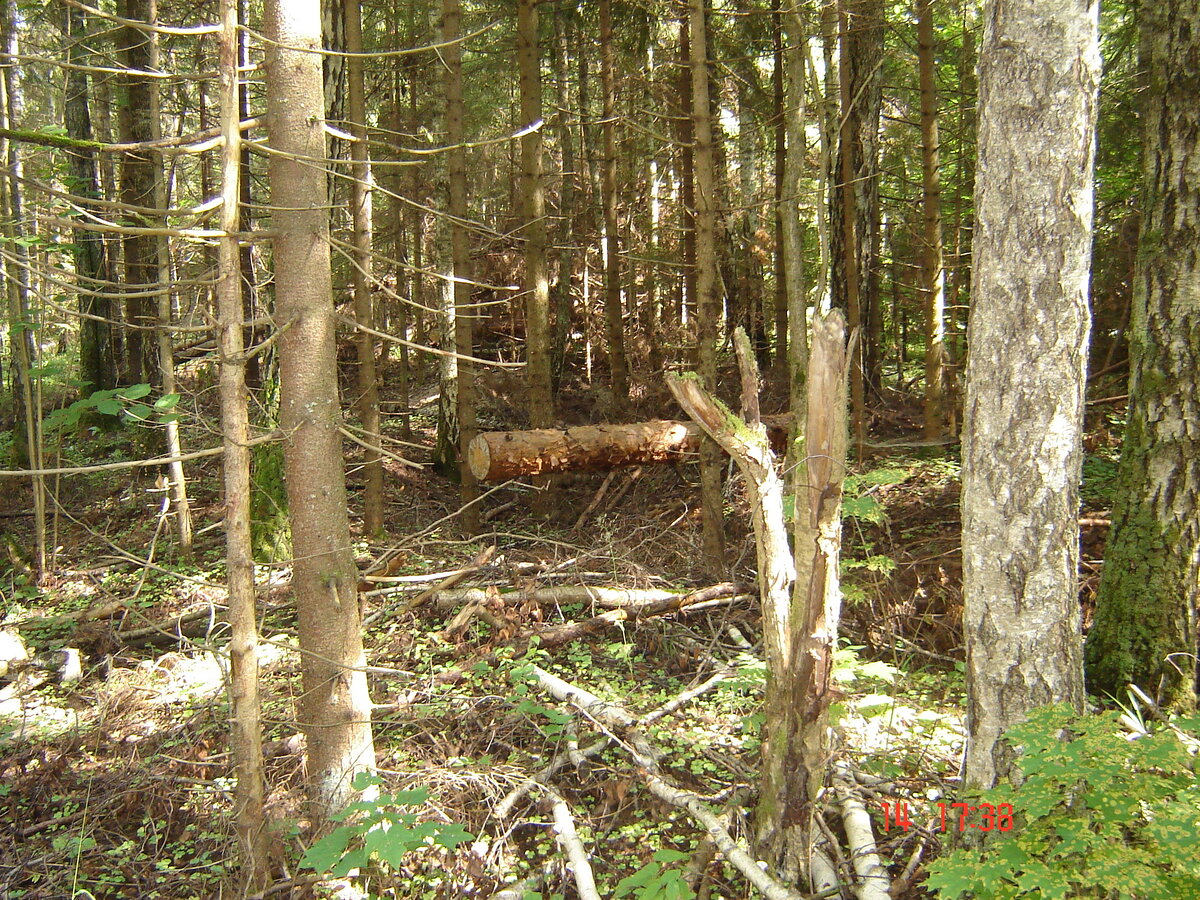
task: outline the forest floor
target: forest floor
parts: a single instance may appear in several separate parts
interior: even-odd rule
[[[422,849],[370,863],[354,879],[320,876],[302,860],[310,844],[303,806],[303,739],[291,725],[300,682],[286,567],[261,567],[265,748],[277,897],[490,897],[512,882],[543,897],[576,896],[566,857],[556,846],[551,803],[565,799],[603,895],[663,898],[747,896],[745,879],[712,853],[697,822],[652,794],[624,746],[609,741],[604,726],[544,693],[531,673],[537,666],[646,720],[644,734],[663,753],[658,763],[675,784],[706,798],[734,833],[746,833],[746,819],[733,811],[757,781],[762,681],[753,540],[740,476],[727,479],[729,566],[718,578],[706,572],[700,554],[697,473],[691,465],[563,477],[549,520],[531,515],[529,487],[510,485],[484,500],[485,532],[467,540],[456,532],[457,486],[427,471],[388,465],[388,540],[358,543],[361,565],[386,559],[392,581],[378,583],[364,596],[375,730],[384,793],[376,811],[411,829],[460,826],[472,836],[452,851],[427,840]],[[159,515],[162,494],[144,470],[61,479],[54,523],[55,567],[40,586],[23,573],[23,549],[32,545],[24,485],[8,488],[0,510],[11,562],[3,578],[4,630],[19,634],[34,662],[12,670],[0,687],[0,898],[237,897],[228,754],[218,464],[205,459],[190,470],[199,531],[195,561],[180,562]],[[922,897],[920,861],[936,853],[941,836],[930,827],[931,790],[953,798],[962,749],[961,586],[956,449],[891,446],[857,468],[847,484],[843,562],[845,593],[837,713],[838,755],[862,775],[859,791],[875,816],[879,849],[893,876],[908,878],[898,896]],[[730,584],[671,612],[618,615],[566,593],[556,602],[532,591],[580,585],[683,593]],[[1103,486],[1085,494],[1084,602],[1087,607],[1105,528]],[[472,563],[489,546],[496,554],[456,586],[484,588],[483,595],[445,594],[410,609],[413,596]],[[879,441],[916,434],[914,412],[897,403],[874,429]],[[127,430],[91,440],[90,459],[132,457]],[[436,403],[424,402],[412,416],[413,443],[431,447]],[[884,831],[881,803],[911,802],[913,825]],[[491,398],[492,425],[515,421],[500,391]],[[1092,466],[1096,482],[1112,476],[1103,453]],[[557,643],[563,623],[581,623],[571,642]],[[642,404],[649,417],[672,414],[650,397]],[[528,780],[554,763],[547,791]],[[60,664],[70,651],[79,653],[77,674]],[[691,688],[697,694],[674,710],[672,701]]]

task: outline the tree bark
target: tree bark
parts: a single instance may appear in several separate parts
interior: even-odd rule
[[[104,249],[100,233],[77,228],[73,234],[78,303],[81,316],[80,355],[81,376],[88,392],[111,389],[117,384],[112,325],[112,304],[106,295]],[[86,67],[89,63],[86,18],[83,8],[67,5],[64,10],[65,22],[64,30],[68,49],[64,109],[64,122],[68,137],[80,141],[91,141],[93,137]],[[94,151],[67,150],[68,165],[73,193],[84,210],[91,208],[89,201],[100,198]]]
[[[980,117],[970,347],[963,460],[964,621],[969,702],[966,779],[985,789],[1010,773],[1013,753],[1001,737],[1033,707],[1060,701],[1083,707],[1082,656],[1077,580],[1081,433],[1089,319],[1087,299],[1091,248],[1093,148],[1099,66],[1096,5],[1088,0],[989,0],[980,61]]]
[[[478,480],[494,482],[519,476],[590,470],[602,470],[641,464],[686,462],[700,450],[703,436],[701,428],[688,423],[668,419],[629,424],[584,426],[563,430],[547,429],[524,431],[480,433],[468,448],[467,461]],[[781,416],[763,419],[773,451],[781,452],[786,446],[791,417]]]
[[[124,278],[122,289],[129,296],[125,303],[128,328],[125,341],[125,379],[132,384],[152,381],[159,368],[156,364],[154,335],[155,309],[149,296],[158,286],[158,265],[154,236],[143,233],[123,236]],[[120,139],[128,144],[152,141],[155,129],[152,117],[154,89],[150,78],[136,73],[151,71],[151,34],[130,24],[119,28],[118,38],[123,64],[130,71],[121,77],[123,90],[119,104]],[[140,150],[125,152],[121,167],[121,201],[127,205],[147,211],[154,206],[154,163],[150,151]],[[123,0],[122,15],[130,21],[151,23],[156,19],[156,0]],[[136,225],[145,228],[155,226],[154,217],[144,212],[127,211],[125,215]]]
[[[715,161],[710,107],[705,0],[690,0],[688,9],[696,208],[695,219],[696,242],[697,342],[698,370],[702,388],[711,393],[717,388],[717,338],[722,309],[716,235]],[[721,452],[714,441],[707,440],[702,443],[700,454],[704,564],[710,573],[719,574],[724,568],[724,530]]]
[[[351,269],[356,323],[367,328],[375,328],[374,304],[372,295],[373,177],[369,151],[363,56],[351,55],[347,59],[350,131],[354,138],[350,145],[352,172],[353,265]],[[365,330],[356,334],[357,356],[357,410],[363,431],[364,463],[363,531],[368,535],[380,534],[384,528],[384,475],[381,450],[382,440],[374,337]],[[343,0],[344,23],[347,49],[352,55],[363,51],[361,0]]]
[[[293,572],[301,650],[303,690],[299,704],[299,720],[307,735],[309,788],[314,814],[321,820],[342,809],[355,795],[353,776],[375,764],[359,607],[356,594],[357,575],[351,547],[340,434],[335,351],[335,327],[329,257],[326,181],[323,171],[307,161],[325,156],[324,116],[320,62],[321,28],[318,8],[305,0],[266,0],[265,13],[268,138],[274,151],[270,163],[275,259],[276,308],[278,319],[291,325],[279,340],[281,396],[280,425],[285,436],[285,469],[295,558]]]
[[[624,320],[622,299],[617,190],[616,103],[616,83],[610,0],[599,0],[600,53],[601,57],[601,87],[603,98],[602,126],[604,151],[601,189],[605,228],[605,315],[611,385],[618,414],[623,416],[629,400],[629,375],[625,349]]]
[[[520,74],[521,129],[525,132],[521,139],[524,211],[527,365],[529,385],[530,423],[534,428],[547,427],[554,419],[554,405],[551,387],[549,351],[549,288],[546,259],[547,232],[545,218],[545,201],[541,123],[542,113],[542,93],[538,36],[538,12],[536,0],[518,0],[518,59]]]
[[[1142,221],[1130,338],[1131,365],[1130,402],[1109,539],[1086,656],[1089,690],[1122,696],[1127,683],[1137,684],[1166,707],[1184,711],[1196,708],[1197,646],[1197,603],[1200,598],[1200,279],[1200,123],[1195,63],[1200,57],[1200,4],[1195,0],[1143,0],[1139,13],[1149,86],[1146,94]]]
[[[920,114],[922,145],[922,188],[923,243],[921,258],[921,289],[925,299],[925,362],[924,437],[928,440],[938,440],[945,432],[944,390],[945,364],[944,301],[944,277],[942,247],[940,154],[935,59],[935,35],[933,19],[932,0],[917,0],[918,61],[920,90]]]
[[[474,356],[474,315],[470,307],[472,278],[467,220],[467,184],[461,51],[461,10],[459,0],[443,0],[443,39],[447,45],[442,52],[445,68],[447,136],[450,147],[448,158],[451,253],[455,315],[455,347],[459,355],[458,366],[457,414],[459,427],[460,483],[460,499],[464,507],[460,522],[465,533],[472,534],[479,529],[479,505],[471,503],[478,495],[477,480],[467,462],[469,446],[477,431],[475,376],[475,365],[468,357]]]
[[[219,52],[221,128],[224,141],[222,149],[222,207],[216,291],[220,341],[220,393],[224,457],[225,521],[230,641],[231,749],[237,781],[235,789],[235,823],[242,856],[245,893],[250,896],[265,888],[270,879],[270,833],[266,827],[258,672],[256,603],[251,532],[251,494],[248,399],[245,382],[240,255],[238,243],[241,154],[239,122],[238,29],[238,0],[222,0]]]

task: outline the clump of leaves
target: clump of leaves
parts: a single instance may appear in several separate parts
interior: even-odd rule
[[[1122,732],[1115,712],[1081,716],[1066,705],[1035,710],[1026,722],[1007,731],[1007,738],[1021,753],[1018,763],[1024,778],[1019,787],[1001,786],[984,797],[992,804],[1010,803],[1018,815],[1016,827],[1005,835],[995,835],[980,846],[955,850],[930,864],[926,886],[944,900],[967,897],[983,900],[1014,898],[1129,898],[1133,900],[1168,900],[1200,897],[1200,856],[1196,852],[1195,836],[1200,825],[1200,782],[1197,778],[1194,738],[1200,734],[1200,716],[1129,740]]]
[[[423,788],[389,794],[381,793],[378,797],[354,802],[332,819],[345,823],[311,846],[301,859],[301,865],[319,872],[341,877],[376,860],[394,869],[399,868],[405,855],[420,848],[436,845],[452,850],[473,837],[459,824],[419,819],[419,814],[412,809],[428,800],[428,791]],[[360,772],[353,782],[356,790],[364,791],[381,784],[378,776]]]

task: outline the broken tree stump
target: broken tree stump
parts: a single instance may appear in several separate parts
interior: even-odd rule
[[[472,473],[481,481],[499,481],[519,476],[558,473],[569,471],[605,470],[641,464],[682,462],[698,452],[703,432],[695,423],[670,420],[655,420],[641,423],[582,426],[563,430],[553,429],[479,433],[468,447],[467,460]],[[781,452],[786,443],[790,416],[764,417],[771,443]]]

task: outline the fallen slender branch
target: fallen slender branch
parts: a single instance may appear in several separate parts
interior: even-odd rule
[[[836,768],[839,777],[835,781],[835,790],[838,796],[848,843],[851,851],[853,867],[859,880],[856,892],[859,900],[891,900],[891,881],[878,853],[869,813],[863,803],[851,789],[853,777],[845,763],[839,763]]]
[[[571,862],[574,872],[574,878],[580,900],[600,900],[596,886],[588,855],[577,833],[572,815],[566,802],[559,794],[547,788],[542,788],[548,797],[552,806],[557,837]]]

